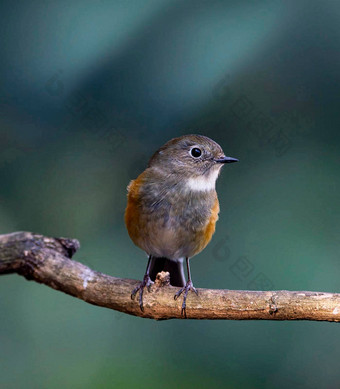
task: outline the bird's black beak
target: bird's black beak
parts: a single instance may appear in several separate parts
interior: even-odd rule
[[[238,162],[239,160],[235,158],[225,156],[223,157],[214,159],[215,162],[220,163],[229,163]]]

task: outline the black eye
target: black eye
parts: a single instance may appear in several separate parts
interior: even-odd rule
[[[202,153],[202,151],[198,148],[194,147],[196,148],[192,148],[190,152],[193,157],[196,158],[200,157]]]

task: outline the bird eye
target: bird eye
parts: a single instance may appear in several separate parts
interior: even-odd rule
[[[200,149],[196,147],[195,147],[190,150],[190,154],[195,158],[196,158],[200,157],[202,153],[201,149]]]

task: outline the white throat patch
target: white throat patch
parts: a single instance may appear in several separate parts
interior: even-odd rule
[[[209,191],[215,189],[215,184],[219,174],[220,170],[221,169],[213,169],[210,173],[210,174],[206,176],[204,175],[197,177],[193,178],[189,178],[187,182],[186,183],[187,188],[193,191]]]

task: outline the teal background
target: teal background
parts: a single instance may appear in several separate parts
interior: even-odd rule
[[[220,143],[227,155],[239,158],[240,163],[225,166],[217,185],[221,208],[220,218],[214,238],[206,249],[190,262],[195,287],[239,289],[277,289],[339,292],[340,122],[339,112],[340,74],[340,4],[335,1],[190,1],[159,0],[141,1],[2,1],[0,7],[0,234],[24,229],[50,236],[79,238],[82,247],[74,258],[98,271],[121,277],[141,279],[146,265],[146,255],[131,243],[123,223],[127,183],[143,170],[153,152],[170,138],[189,133],[205,134]],[[317,322],[205,321],[175,320],[159,322],[133,317],[91,305],[15,275],[7,275],[0,279],[0,388],[158,388],[339,388],[339,359],[340,339],[337,324]]]

